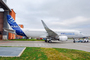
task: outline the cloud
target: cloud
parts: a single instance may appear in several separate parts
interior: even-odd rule
[[[52,24],[57,25],[69,26],[73,25],[77,25],[88,24],[84,22],[89,22],[90,20],[90,18],[86,18],[81,16],[78,16],[78,17],[67,19],[60,22],[52,22]]]
[[[55,29],[75,29],[80,30],[84,32],[88,30],[89,35],[90,33],[89,31],[90,27],[90,0],[8,0],[7,3],[7,4],[10,8],[14,9],[14,10],[16,13],[16,20],[18,24],[23,24],[25,28],[28,28],[33,29],[31,28],[39,29],[43,29],[43,24],[42,26],[41,20],[45,20],[44,21],[52,30],[52,28]]]

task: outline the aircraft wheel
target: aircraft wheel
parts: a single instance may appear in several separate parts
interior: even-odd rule
[[[83,43],[83,41],[80,42]]]
[[[47,40],[44,41],[47,42]]]
[[[83,42],[86,43],[86,41]]]
[[[75,41],[72,42],[75,43]]]
[[[87,42],[89,42],[88,40]]]
[[[49,40],[48,43],[51,43],[53,41]]]

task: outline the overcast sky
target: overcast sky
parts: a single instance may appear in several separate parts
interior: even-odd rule
[[[69,29],[78,30],[84,33],[89,34],[90,34],[90,0],[7,0],[7,5],[11,8],[9,9],[14,9],[14,10],[16,13],[16,22],[19,24],[23,24],[24,26],[24,28],[35,29],[44,29],[42,24],[41,21],[42,19],[45,22],[50,29]]]

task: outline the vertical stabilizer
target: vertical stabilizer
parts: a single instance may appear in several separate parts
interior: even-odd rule
[[[15,30],[15,31],[17,35],[26,36],[22,30],[15,21],[11,16],[12,15],[7,15],[7,21],[13,30]]]

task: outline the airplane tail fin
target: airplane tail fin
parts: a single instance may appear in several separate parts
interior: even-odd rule
[[[15,21],[11,16],[12,15],[7,15],[7,21],[13,30],[15,30],[15,31],[17,35],[26,36],[25,34]],[[9,31],[11,31],[10,29]]]
[[[12,19],[11,15],[7,15],[7,21],[13,30],[19,30],[20,28],[13,18]]]

